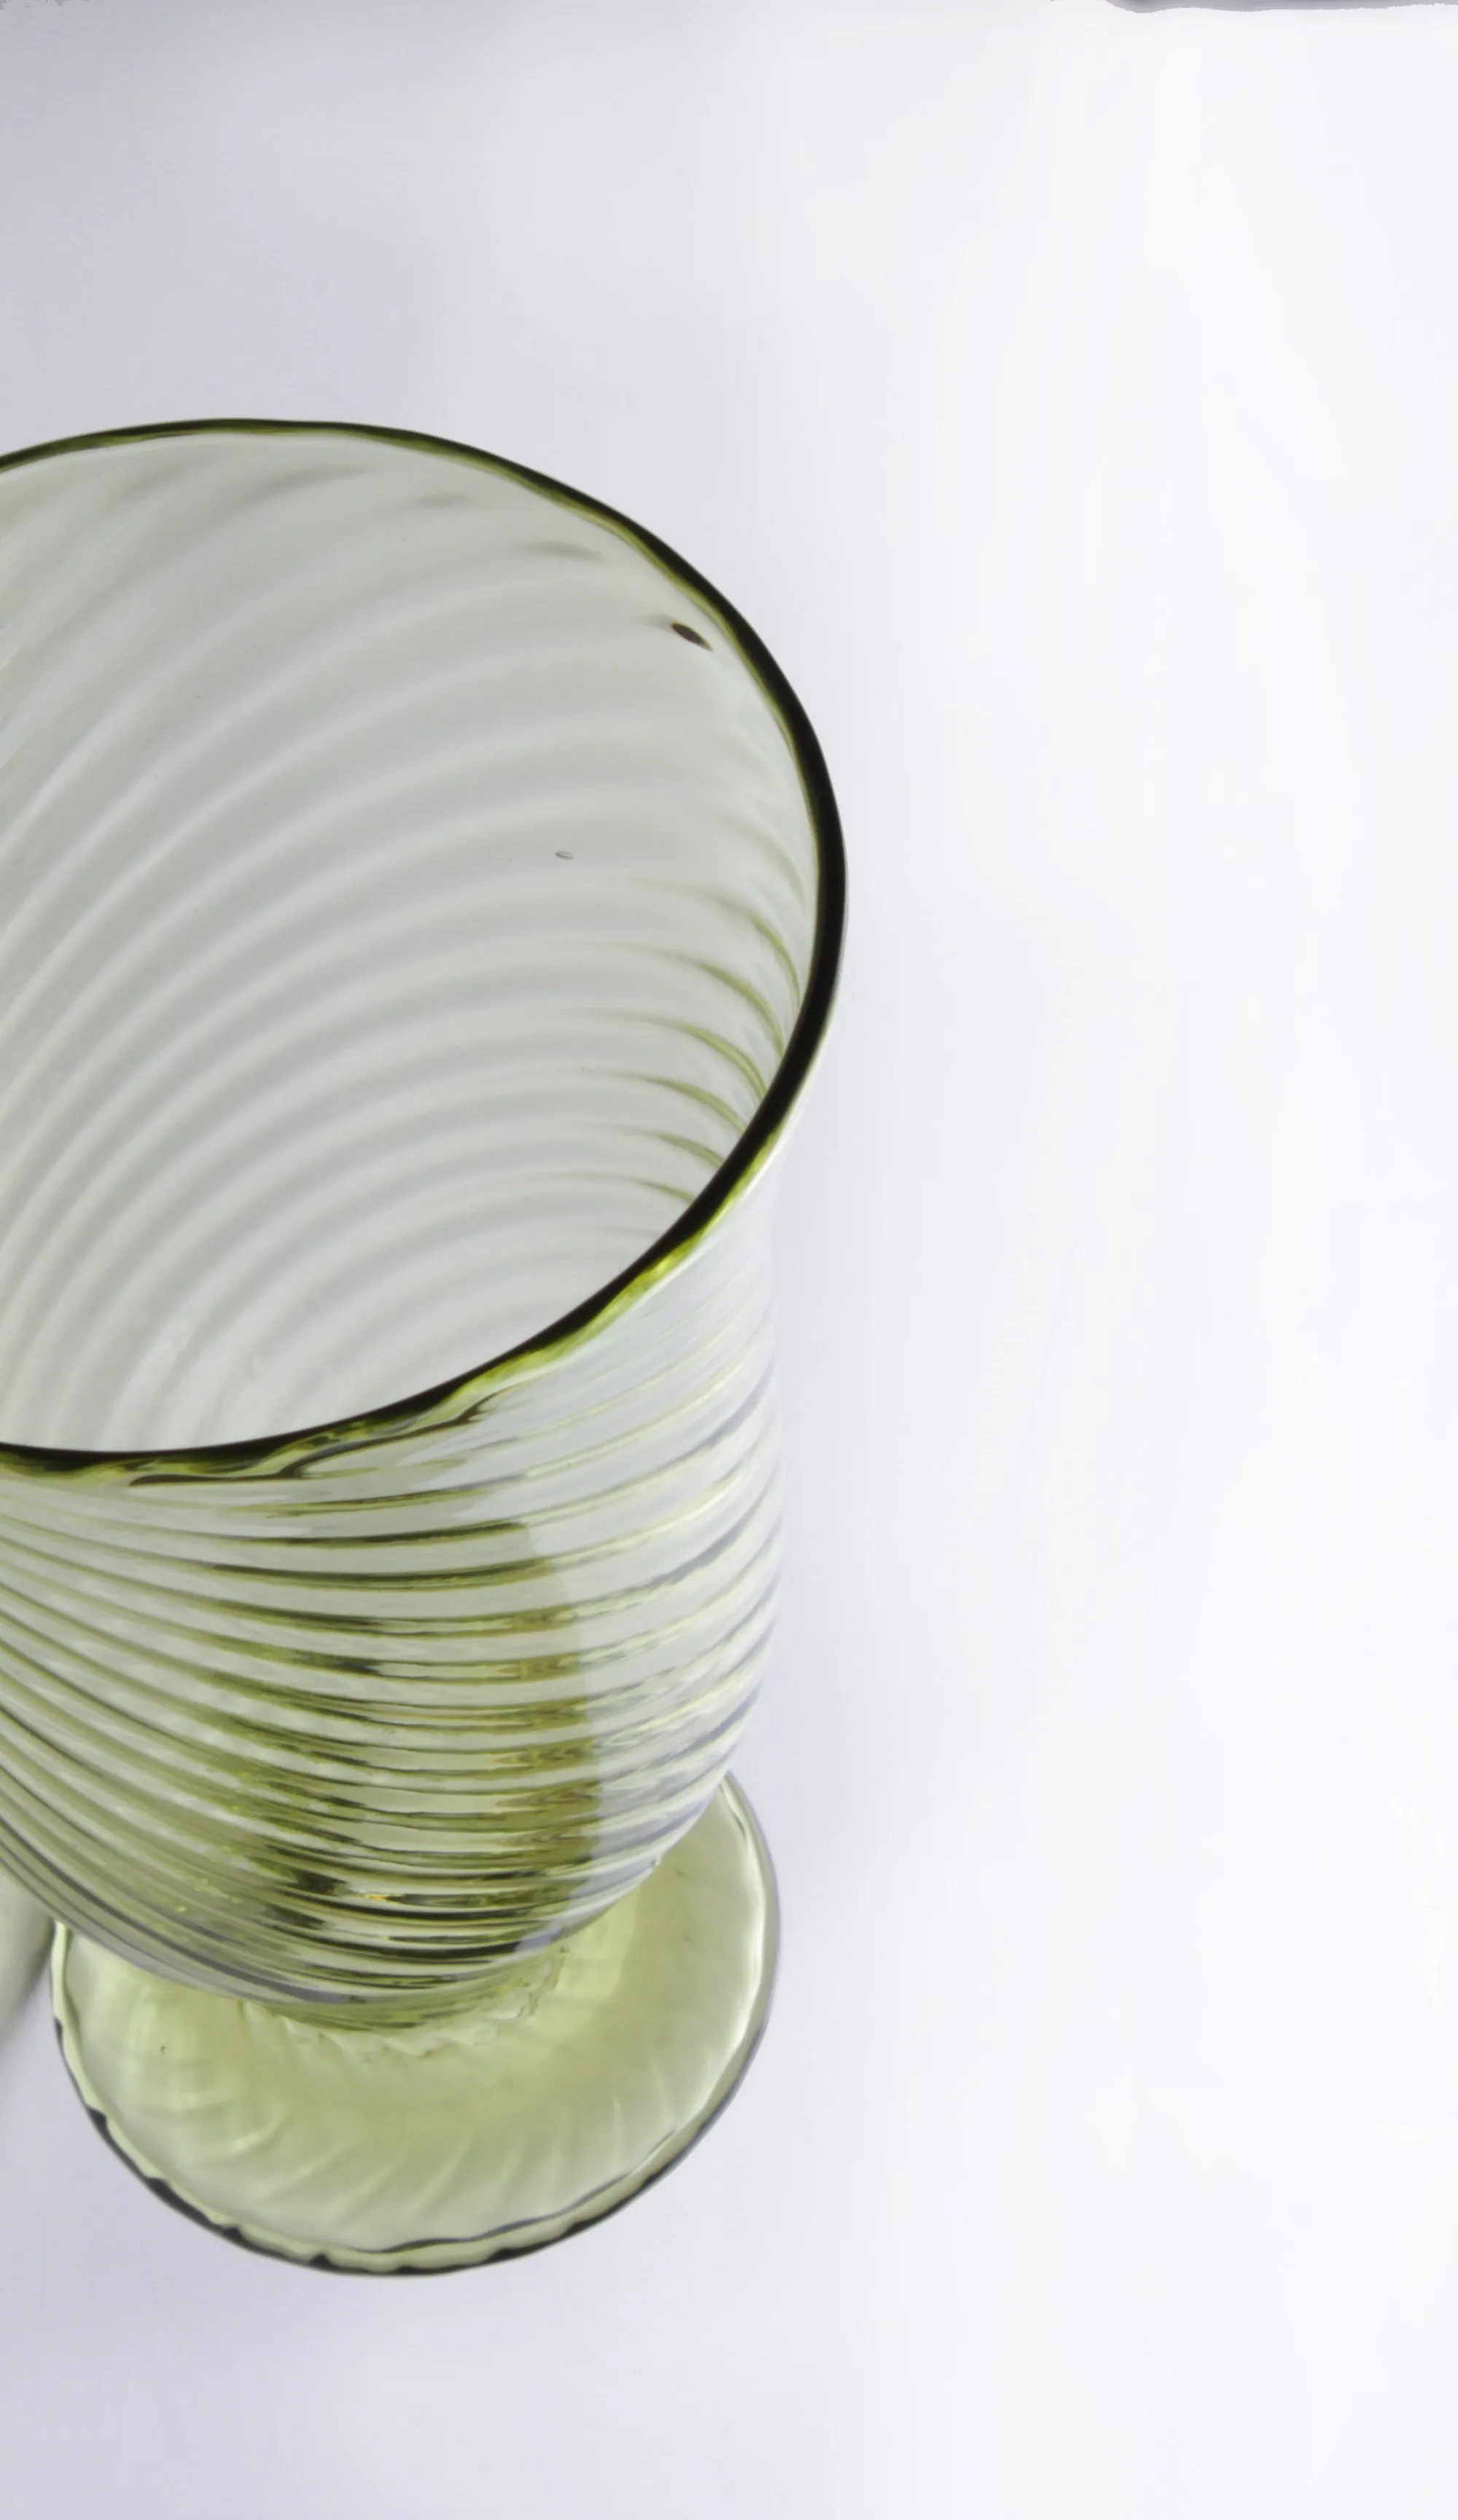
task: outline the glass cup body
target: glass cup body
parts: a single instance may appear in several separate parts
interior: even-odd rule
[[[570,492],[467,450],[373,431],[235,424],[76,441],[0,466],[0,1859],[52,1914],[151,1970],[302,2012],[385,2022],[460,2002],[637,1885],[708,1805],[743,1726],[771,1634],[779,1531],[768,1233],[777,1146],[829,1013],[844,892],[834,809],[811,731],[769,657],[731,608],[650,537]]]

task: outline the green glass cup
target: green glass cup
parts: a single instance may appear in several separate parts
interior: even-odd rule
[[[773,1876],[753,1816],[727,1774],[772,1634],[779,1528],[768,1238],[777,1150],[830,1014],[845,883],[837,817],[816,740],[780,673],[732,608],[650,535],[561,486],[459,445],[357,428],[221,422],[66,441],[0,464],[0,1861],[56,1920],[52,1980],[64,2053],[82,2098],[131,2165],[212,2227],[295,2259],[376,2271],[458,2266],[552,2239],[622,2202],[679,2156],[731,2092],[764,2024],[776,1938]]]

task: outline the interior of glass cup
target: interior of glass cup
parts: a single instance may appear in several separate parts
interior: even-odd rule
[[[817,839],[801,775],[780,712],[713,605],[611,520],[484,461],[362,433],[231,428],[81,445],[0,471],[0,1442],[96,1450],[150,1450],[235,1441],[340,1419],[466,1374],[584,1304],[667,1233],[743,1139],[780,1063],[806,990],[817,920]]]

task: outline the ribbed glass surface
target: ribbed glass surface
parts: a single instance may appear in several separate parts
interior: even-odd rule
[[[514,1964],[474,2007],[391,2030],[349,2030],[146,1973],[65,1930],[56,1937],[52,1986],[63,2051],[76,2087],[97,2123],[129,2164],[183,2211],[269,2252],[362,2272],[445,2270],[546,2244],[616,2208],[682,2156],[733,2092],[757,2043],[771,2002],[776,1935],[773,1873],[751,1814],[729,1780],[643,1884],[575,1933]]]
[[[711,592],[620,519],[467,451],[362,432],[237,426],[76,443],[0,469],[0,1857],[54,1912],[117,1952],[196,1983],[371,2017],[446,2000],[631,1887],[705,1806],[727,1765],[770,1633],[777,1531],[764,1163],[822,1028],[839,935],[839,846],[812,738],[767,658]]]

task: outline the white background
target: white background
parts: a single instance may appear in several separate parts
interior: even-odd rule
[[[818,725],[847,815],[853,936],[838,1024],[789,1168],[780,1250],[793,1552],[776,1667],[742,1765],[782,1868],[787,1947],[772,2034],[734,2109],[677,2175],[609,2225],[543,2257],[434,2283],[331,2281],[232,2252],[160,2208],[106,2155],[68,2094],[39,2004],[0,2059],[0,2502],[13,2520],[1449,2520],[1458,2504],[1458,11],[1136,14],[1085,0],[12,0],[0,10],[0,445],[137,421],[236,412],[372,420],[460,435],[552,472],[642,518],[718,580],[774,648]]]

